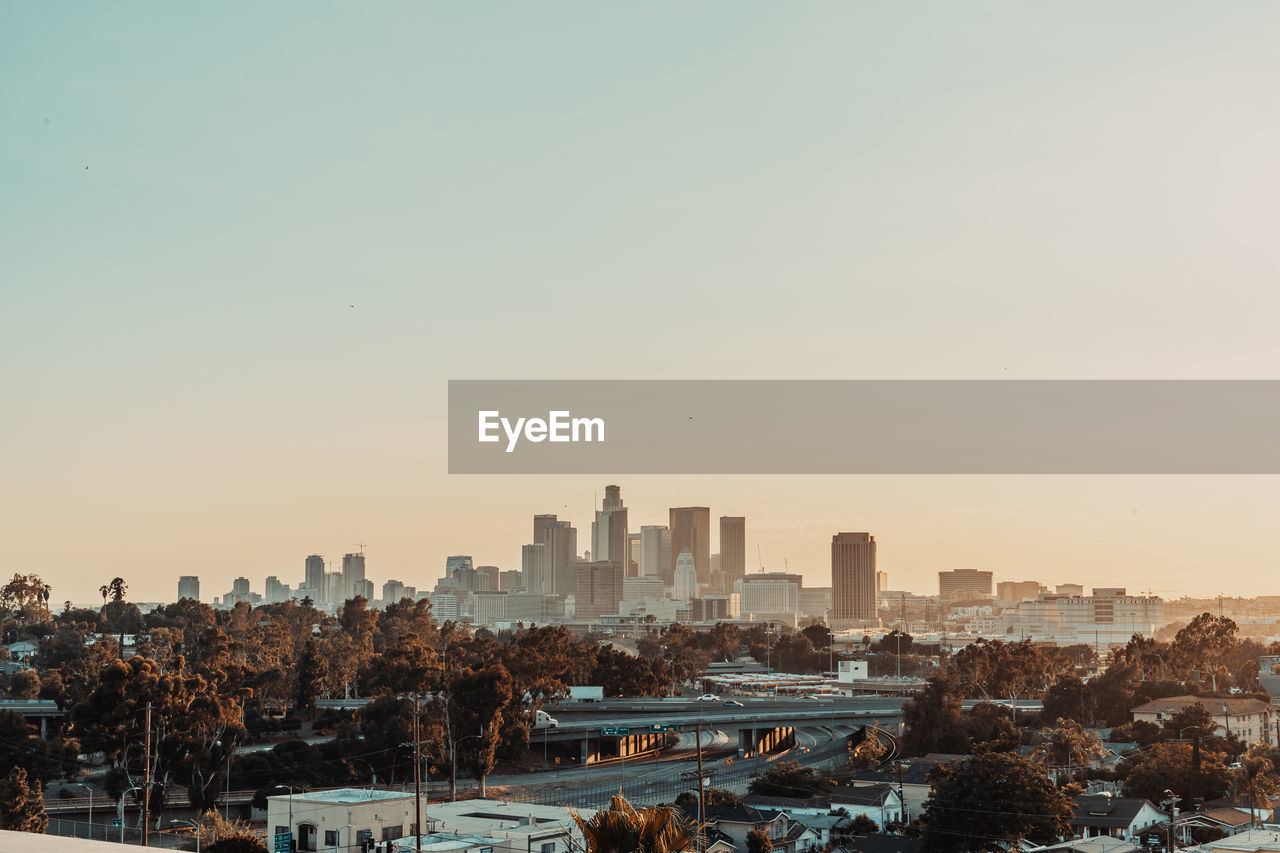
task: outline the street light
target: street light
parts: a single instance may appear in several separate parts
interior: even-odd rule
[[[118,820],[120,828],[120,843],[123,844],[125,840],[124,817],[124,799],[130,792],[141,790],[140,786],[133,786],[122,792],[120,798],[118,805]]]
[[[196,842],[196,849],[195,853],[200,853],[201,845],[201,838],[200,825],[193,821],[182,819],[174,819],[169,821],[170,825],[183,825],[191,827],[194,831]]]
[[[89,828],[89,836],[91,840],[93,836],[93,791],[91,787],[83,783],[77,783],[77,786],[87,790],[89,797],[89,812],[88,816]]]

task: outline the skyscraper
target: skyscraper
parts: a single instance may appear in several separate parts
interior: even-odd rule
[[[833,589],[832,618],[833,627],[838,625],[847,626],[853,623],[869,623],[877,621],[876,572],[876,546],[874,537],[864,532],[854,533],[842,532],[834,535],[832,541],[832,585]]]
[[[198,601],[200,597],[200,584],[198,576],[180,576],[178,583],[178,599],[189,599]]]
[[[723,592],[732,592],[735,582],[745,577],[745,517],[722,516],[719,521],[720,529],[720,569],[724,575],[726,587]]]
[[[576,583],[574,571],[577,545],[577,532],[570,521],[558,520],[555,514],[534,515],[534,546],[543,546],[541,553],[535,549],[522,553],[522,565],[525,575],[525,588],[527,592],[537,594],[556,594],[564,596],[574,594]],[[533,556],[534,552],[542,554],[536,560]]]
[[[601,509],[596,511],[592,527],[591,549],[594,560],[615,562],[624,568],[624,575],[628,572],[629,561],[628,514],[620,495],[620,487],[616,485],[608,485]]]
[[[684,548],[677,556],[674,577],[674,598],[679,601],[687,603],[693,601],[697,596],[698,586],[694,559],[688,548]]]
[[[341,593],[343,601],[331,602],[329,603],[340,603],[359,594],[357,585],[365,580],[365,557],[363,552],[344,554],[342,566]],[[358,589],[363,589],[362,584]]]
[[[681,550],[688,548],[693,557],[699,585],[710,583],[710,511],[708,507],[677,507],[669,509],[669,517],[671,536],[671,560],[665,571],[664,581],[669,585],[673,584],[676,558]]]
[[[323,557],[319,555],[311,555],[306,558],[304,573],[304,586],[309,589],[314,603],[321,604],[326,602],[325,594],[326,590],[325,577],[325,562]]]
[[[645,577],[659,577],[665,579],[668,564],[671,563],[671,537],[669,527],[660,525],[647,525],[641,527],[641,553],[640,576]]]

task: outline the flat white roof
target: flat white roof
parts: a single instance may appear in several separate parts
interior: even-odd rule
[[[0,851],[16,851],[20,850],[24,853],[90,853],[123,853],[127,850],[138,851],[138,845],[126,845],[116,842],[84,839],[4,830],[0,830]]]
[[[293,793],[292,797],[293,803],[354,804],[405,799],[412,799],[412,793],[356,788],[342,788],[329,790]],[[269,796],[268,800],[287,802],[291,799],[288,793]]]

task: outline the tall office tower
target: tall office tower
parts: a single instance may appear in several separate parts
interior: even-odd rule
[[[504,570],[499,573],[499,591],[514,591],[523,588],[524,580],[524,576],[522,570]]]
[[[326,572],[324,590],[322,600],[328,604],[341,604],[344,600],[344,595],[343,574],[339,571],[333,572]]]
[[[250,592],[250,583],[248,579],[244,577],[238,577],[233,582],[232,593],[237,596],[247,596]]]
[[[367,579],[362,578],[355,582],[353,590],[355,597],[363,597],[368,602],[373,600],[374,592],[374,586],[373,582]]]
[[[575,573],[577,542],[577,531],[568,520],[557,520],[547,531],[546,544],[550,550],[549,554],[552,588],[547,592],[563,596],[574,594],[576,583]]]
[[[540,595],[549,594],[550,578],[552,574],[549,560],[550,550],[543,542],[522,546],[522,586],[526,592]]]
[[[671,532],[667,526],[655,525],[641,526],[641,553],[640,576],[645,577],[655,577],[666,578],[668,565],[671,561]]]
[[[888,573],[883,571],[876,571],[876,592],[878,593],[889,589]]]
[[[720,568],[724,574],[725,584],[724,593],[732,592],[735,582],[745,577],[745,517],[723,516],[719,518]]]
[[[697,596],[697,579],[694,558],[686,546],[677,557],[674,575],[674,598],[679,601],[687,603],[693,601]]]
[[[855,533],[842,532],[832,535],[832,585],[833,589],[832,618],[833,625],[847,625],[851,623],[871,623],[877,621],[876,574],[876,546],[874,538],[869,533],[861,532]]]
[[[555,514],[534,515],[534,545],[542,545],[546,548],[542,570],[540,575],[541,589],[528,587],[526,575],[526,591],[532,593],[554,594],[567,596],[573,594],[576,582],[574,572],[576,560],[577,532],[569,521],[558,520]]]
[[[970,569],[958,569],[956,570],[939,572],[939,593],[941,601],[945,604],[957,600],[967,600],[991,597],[993,572]]]
[[[496,566],[478,566],[476,570],[475,592],[495,592],[499,591],[499,581],[500,569]]]
[[[199,601],[200,595],[200,582],[198,576],[180,576],[178,583],[178,599],[190,599],[195,601]]]
[[[474,568],[472,557],[467,555],[454,555],[446,558],[445,577],[452,577],[460,570],[470,570]]]
[[[342,581],[342,599],[330,603],[342,604],[346,599],[354,598],[357,594],[357,584],[365,579],[365,558],[363,552],[344,554],[341,573]]]
[[[628,533],[628,563],[625,574],[629,577],[635,577],[640,575],[640,569],[642,562],[642,541],[640,533]]]
[[[324,579],[325,573],[325,565],[324,558],[319,555],[311,555],[306,558],[304,573],[304,586],[312,590],[313,603],[320,604],[324,603],[325,583]]]
[[[595,511],[595,519],[592,524],[591,550],[595,561],[616,562],[626,570],[629,563],[628,513],[620,495],[620,487],[616,485],[607,485],[602,509]]]
[[[616,614],[623,596],[624,580],[622,566],[611,561],[597,561],[578,564],[575,568],[575,620],[594,620],[603,615]]]
[[[706,507],[678,507],[669,509],[669,517],[671,533],[671,560],[666,570],[664,579],[670,586],[674,581],[675,558],[683,548],[688,548],[693,557],[699,584],[706,584],[710,582],[710,510]]]

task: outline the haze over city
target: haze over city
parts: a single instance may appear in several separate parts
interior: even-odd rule
[[[0,46],[8,129],[0,141],[0,184],[23,204],[0,206],[4,283],[0,291],[0,389],[7,401],[0,515],[5,571],[39,572],[59,600],[94,601],[99,584],[121,575],[142,600],[171,596],[173,577],[189,572],[222,589],[237,575],[296,574],[306,553],[340,554],[364,542],[373,575],[434,579],[449,553],[515,569],[529,514],[555,511],[581,525],[606,477],[448,477],[445,472],[445,381],[450,378],[1270,378],[1278,361],[1274,199],[1280,196],[1280,119],[1259,93],[1275,90],[1274,7],[1233,5],[1206,17],[1194,5],[1138,3],[1119,7],[828,8],[766,6],[507,8],[498,27],[480,7],[310,8],[280,6],[244,11],[253,24],[217,8],[170,16],[136,8],[7,8]],[[820,579],[833,530],[873,530],[895,586],[928,590],[937,570],[969,566],[1007,575],[1212,595],[1276,593],[1275,477],[1207,477],[629,477],[623,481],[639,520],[661,522],[668,506],[698,504],[751,518],[748,552]]]

